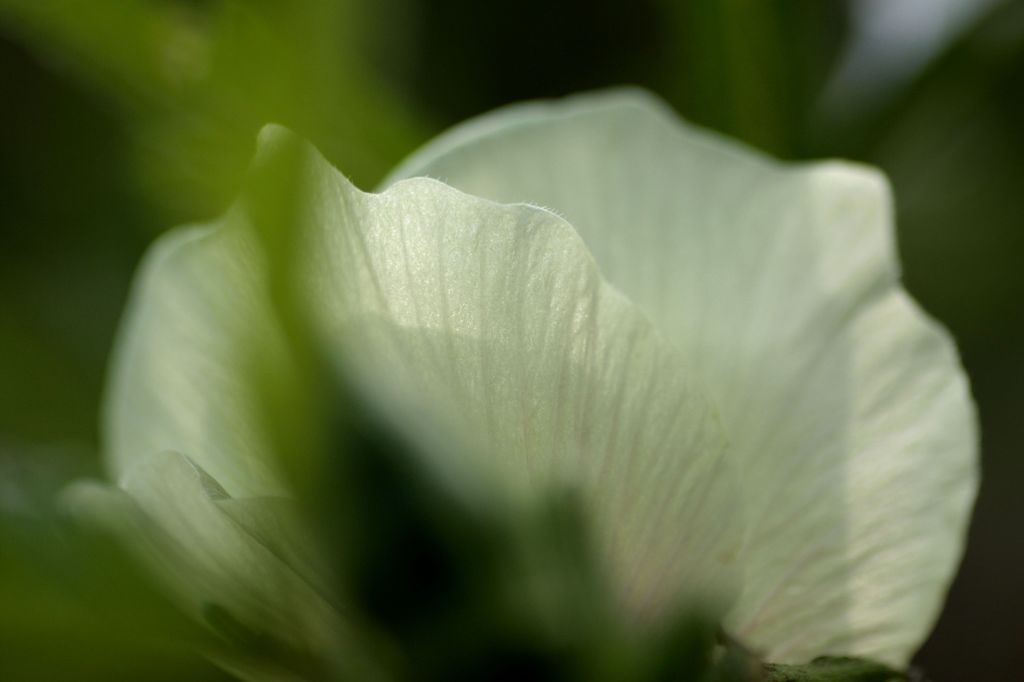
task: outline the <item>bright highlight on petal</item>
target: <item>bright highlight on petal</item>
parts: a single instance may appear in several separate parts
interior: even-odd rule
[[[888,186],[874,170],[847,164],[783,165],[682,123],[659,102],[640,92],[621,92],[511,107],[459,126],[411,157],[391,178],[431,175],[472,194],[506,202],[531,202],[565,215],[583,238],[607,280],[637,304],[696,370],[721,413],[739,470],[747,528],[743,593],[728,622],[734,632],[762,649],[770,660],[799,661],[824,653],[854,654],[904,664],[931,628],[962,551],[965,528],[977,486],[975,418],[966,381],[949,338],[911,303],[899,286]]]

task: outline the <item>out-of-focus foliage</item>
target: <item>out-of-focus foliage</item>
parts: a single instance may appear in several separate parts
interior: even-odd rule
[[[0,678],[14,680],[202,680],[217,681],[231,679],[203,659],[200,652],[215,647],[210,634],[191,622],[164,598],[111,538],[73,521],[53,502],[65,481],[81,472],[80,453],[53,451],[0,452],[0,667]]]
[[[252,151],[256,132],[268,121],[284,123],[314,141],[357,182],[372,182],[414,143],[412,119],[369,69],[360,46],[366,43],[366,24],[360,3],[323,0],[275,2],[153,0],[67,0],[60,2],[5,0],[0,9],[18,35],[34,44],[58,47],[44,52],[120,107],[131,127],[139,176],[157,199],[186,219],[218,212],[234,194]]]
[[[1024,2],[1004,0],[950,35],[935,57],[880,95],[832,79],[857,30],[844,4],[800,0],[643,0],[633,3],[381,0],[0,0],[0,403],[0,676],[4,679],[225,679],[186,644],[224,645],[182,619],[107,541],[67,522],[52,499],[65,481],[98,471],[96,418],[107,352],[133,267],[152,234],[176,223],[207,219],[222,209],[241,183],[260,126],[280,121],[311,140],[341,169],[367,190],[426,135],[476,112],[511,101],[627,82],[652,87],[691,119],[786,157],[844,156],[879,164],[893,179],[908,287],[958,338],[980,407],[986,476],[966,561],[939,628],[919,659],[937,680],[1012,679],[1024,666],[1020,645],[1024,596],[1017,577],[1024,547],[1019,387],[1024,384],[1024,280],[1020,273],[1024,236],[1020,189],[1024,175]],[[473,634],[484,662],[507,640],[533,645],[523,660],[546,660],[554,630],[570,633],[556,646],[655,661],[668,650],[703,662],[709,646],[705,626],[684,619],[678,637],[693,646],[605,651],[600,615],[565,624],[566,612],[600,608],[599,587],[569,579],[587,571],[586,551],[571,508],[556,502],[522,523],[546,529],[535,533],[504,519],[476,519],[417,473],[392,476],[403,460],[384,458],[385,468],[361,472],[399,501],[370,543],[356,524],[373,502],[354,491],[335,512],[353,523],[332,542],[365,544],[361,560],[395,564],[404,552],[481,552],[480,579],[501,586],[507,558],[536,562],[537,590],[557,592],[557,600],[487,598],[489,627]],[[444,671],[452,650],[431,637],[462,637],[456,628],[426,633],[413,617],[427,609],[406,584],[406,602],[374,598],[381,578],[357,563],[343,564],[348,588],[362,597],[367,630],[396,630],[403,646],[439,652],[423,671]],[[518,638],[526,622],[551,625],[537,638]],[[410,527],[435,544],[426,550],[404,541]],[[388,585],[422,578],[397,572]],[[554,604],[557,613],[538,617],[539,604]],[[452,584],[476,590],[456,573]],[[453,601],[453,615],[473,600]]]
[[[573,680],[586,681],[747,680],[746,671],[730,671],[714,660],[715,624],[699,612],[679,613],[641,638],[615,620],[613,605],[598,573],[575,498],[568,492],[525,514],[505,515],[478,499],[468,499],[416,464],[424,460],[408,454],[413,445],[402,440],[391,425],[359,409],[349,396],[331,401],[346,408],[335,425],[343,425],[330,459],[334,473],[325,480],[345,483],[324,492],[319,513],[323,543],[332,548],[343,595],[358,615],[361,627],[383,645],[378,651],[389,680]]]
[[[891,682],[906,679],[906,676],[895,674],[884,666],[855,659],[841,658],[821,657],[805,665],[794,665],[784,666],[771,664],[765,665],[763,682],[836,682],[854,680],[858,682]]]

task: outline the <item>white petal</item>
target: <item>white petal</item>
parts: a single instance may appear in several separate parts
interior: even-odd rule
[[[726,467],[725,444],[717,420],[675,352],[629,301],[604,281],[580,238],[569,224],[550,212],[524,205],[501,205],[463,194],[427,178],[399,183],[381,195],[361,193],[311,151],[317,188],[306,219],[306,243],[299,251],[305,284],[301,292],[326,339],[343,341],[347,364],[377,386],[391,386],[391,395],[410,395],[438,421],[466,438],[467,447],[452,447],[440,454],[452,458],[464,453],[458,467],[479,472],[513,493],[530,495],[559,486],[579,486],[595,524],[598,541],[631,608],[643,614],[657,614],[683,593],[693,596],[722,583],[739,541],[732,474]],[[283,133],[266,131],[264,145],[270,139]]]
[[[559,211],[578,229],[608,280],[637,303],[698,370],[720,411],[737,457],[750,530],[744,595],[731,616],[731,627],[776,660],[798,660],[829,652],[871,656],[895,663],[904,663],[930,629],[957,564],[977,483],[974,410],[951,342],[907,302],[899,287],[888,187],[872,170],[838,162],[787,167],[679,122],[662,104],[639,92],[622,92],[512,107],[457,127],[413,156],[391,179],[429,174],[473,194],[501,201],[526,201]]]
[[[182,229],[165,235],[150,251],[141,267],[112,359],[104,412],[107,463],[117,479],[141,457],[168,450],[183,453],[219,482],[232,497],[282,494],[270,449],[270,436],[257,399],[267,373],[286,375],[288,370],[281,332],[274,324],[266,288],[264,258],[244,231],[209,228]]]
[[[489,477],[497,490],[529,496],[562,485],[579,486],[595,520],[597,541],[622,592],[637,611],[655,613],[683,595],[718,593],[741,542],[733,476],[723,455],[726,445],[714,413],[690,382],[677,354],[628,300],[604,282],[574,229],[552,213],[526,206],[503,206],[468,196],[429,179],[403,183],[381,195],[362,194],[310,149],[309,195],[295,249],[302,296],[325,344],[390,412],[411,401],[436,421],[434,431],[450,434],[452,447],[432,450],[445,467]],[[259,408],[257,367],[287,376],[288,362],[269,302],[266,262],[242,202],[216,228],[166,237],[144,268],[117,354],[108,401],[107,422],[114,469],[123,472],[144,453],[171,449],[184,454],[234,497],[277,494],[280,490]],[[263,135],[258,163],[273,163],[272,149],[288,135],[272,127]]]

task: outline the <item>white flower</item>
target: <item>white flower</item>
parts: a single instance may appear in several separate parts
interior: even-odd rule
[[[567,482],[579,488],[625,610],[650,618],[683,597],[711,593],[728,598],[727,629],[776,661],[797,661],[828,653],[858,655],[904,665],[933,624],[958,561],[977,482],[975,416],[953,344],[900,287],[888,183],[874,170],[844,162],[784,165],[684,124],[647,94],[619,92],[511,107],[459,126],[408,159],[377,194],[363,194],[308,147],[304,175],[308,191],[294,245],[295,275],[316,334],[361,381],[385,394],[411,400],[460,440],[487,444],[441,466],[472,472],[515,499]],[[105,419],[110,470],[126,494],[102,493],[108,515],[144,519],[172,579],[200,606],[210,598],[312,647],[345,646],[322,630],[324,619],[337,621],[299,547],[280,531],[284,488],[256,402],[260,368],[286,382],[290,369],[283,335],[271,309],[265,255],[241,203],[214,226],[174,231],[155,246],[142,268],[114,360]],[[271,127],[261,136],[261,160],[289,134]]]

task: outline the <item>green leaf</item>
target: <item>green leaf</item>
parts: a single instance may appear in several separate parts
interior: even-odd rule
[[[906,675],[874,662],[861,659],[845,657],[820,657],[808,664],[796,665],[764,664],[764,682],[895,682],[908,679]]]
[[[51,680],[89,681],[143,679],[159,682],[187,679],[223,682],[227,677],[203,659],[197,650],[213,645],[213,638],[197,624],[184,617],[136,565],[125,548],[117,546],[109,537],[71,519],[55,503],[55,491],[81,469],[79,453],[24,447],[0,448],[0,615],[0,667],[5,678],[28,682]]]
[[[383,88],[361,47],[367,27],[359,3],[328,0],[298,0],[289,3],[228,0],[206,3],[103,0],[65,0],[60,3],[0,0],[0,20],[33,50],[77,76],[122,109],[136,139],[135,159],[143,184],[160,203],[180,217],[211,216],[224,209],[241,186],[258,130],[270,120],[287,124],[319,142],[329,156],[363,182],[375,182],[419,134],[406,106]]]

